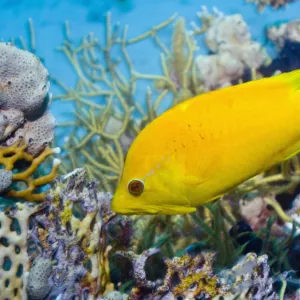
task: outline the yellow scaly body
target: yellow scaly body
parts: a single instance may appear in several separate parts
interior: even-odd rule
[[[160,116],[148,125],[137,137],[130,148],[126,159],[122,177],[112,203],[112,211],[123,214],[182,214],[195,211],[195,207],[207,202],[214,200],[242,182],[268,169],[275,164],[287,159],[300,151],[300,70],[295,71],[230,87],[200,95],[177,105]],[[129,185],[134,178],[138,180],[143,188],[141,194],[138,186]],[[135,196],[129,191],[134,187],[139,193]]]

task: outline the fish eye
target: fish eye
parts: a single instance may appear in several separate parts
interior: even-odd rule
[[[128,189],[129,193],[133,195],[133,196],[137,196],[141,195],[144,189],[144,183],[143,181],[138,179],[133,179],[135,180],[131,180],[128,184]]]

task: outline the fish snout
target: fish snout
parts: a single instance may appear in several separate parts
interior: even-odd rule
[[[111,210],[116,213],[119,214],[129,214],[130,212],[130,210],[126,204],[126,199],[125,194],[117,190],[113,197],[111,204]]]

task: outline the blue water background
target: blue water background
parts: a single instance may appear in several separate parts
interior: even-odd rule
[[[241,13],[249,26],[254,39],[265,44],[265,28],[277,22],[300,18],[300,0],[290,4],[283,9],[275,10],[267,7],[262,14],[258,13],[255,4],[246,4],[244,0],[127,0],[120,1],[114,0],[26,0],[0,0],[0,38],[4,41],[20,36],[28,37],[28,18],[33,19],[35,29],[37,54],[45,60],[45,64],[52,76],[62,81],[68,86],[73,86],[76,78],[73,71],[63,54],[54,49],[64,41],[63,26],[65,19],[70,21],[72,39],[78,41],[82,36],[92,32],[101,40],[104,36],[104,27],[105,13],[109,10],[112,14],[112,22],[119,22],[123,25],[129,24],[128,38],[134,37],[148,30],[153,26],[165,20],[176,12],[185,18],[188,25],[190,21],[197,21],[196,12],[201,10],[202,5],[206,5],[211,13],[214,6],[226,14]],[[153,43],[149,44],[134,46],[128,50],[139,72],[157,74],[161,72],[159,54]],[[71,104],[55,101],[50,108],[59,123],[67,120],[70,116]],[[172,28],[164,31],[165,39],[171,40]],[[200,40],[200,52],[205,53],[206,49]],[[274,49],[267,44],[270,55],[274,55]],[[55,94],[57,90],[53,85],[50,90]],[[144,98],[144,90],[140,90],[141,95],[140,99]]]

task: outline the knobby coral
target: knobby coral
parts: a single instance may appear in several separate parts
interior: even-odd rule
[[[268,39],[275,43],[276,46],[280,49],[282,49],[286,43],[287,42],[300,43],[300,20],[292,20],[292,21],[285,23],[283,23],[278,26],[275,25],[270,27],[267,31],[267,35]]]
[[[256,70],[262,65],[266,63],[270,60],[264,48],[259,43],[252,40],[249,29],[242,16],[238,14],[227,16],[216,10],[213,15],[209,14],[205,6],[202,12],[198,13],[199,17],[207,23],[207,29],[205,33],[205,40],[209,50],[214,54],[210,55],[200,55],[195,58],[195,64],[200,81],[203,85],[205,91],[212,90],[227,86],[232,85],[234,81],[241,79],[247,70]]]

